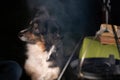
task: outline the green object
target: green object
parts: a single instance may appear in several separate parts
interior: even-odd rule
[[[115,59],[120,59],[119,56],[118,50],[116,46],[117,45],[106,45],[102,44],[97,40],[93,39],[93,37],[85,37],[83,41],[82,46],[80,50],[79,56],[80,60],[82,58],[108,58],[110,54],[111,55],[114,55]]]

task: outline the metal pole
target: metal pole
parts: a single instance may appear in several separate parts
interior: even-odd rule
[[[112,24],[111,13],[111,9],[110,0],[105,0],[102,2],[106,2],[103,4],[105,4],[106,14],[107,18],[106,16],[106,22],[110,20],[110,22],[112,26],[112,28],[114,35],[115,40],[117,47],[119,55],[120,58],[120,53],[119,40],[116,32],[115,29],[114,25]],[[109,18],[110,18],[110,19],[109,20]]]
[[[64,73],[70,62],[75,53],[75,52],[79,46],[83,38],[83,36],[82,36],[77,44],[72,52],[70,57],[69,58],[64,67],[57,80],[61,80],[62,77]]]

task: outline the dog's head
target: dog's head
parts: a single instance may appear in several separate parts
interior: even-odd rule
[[[37,10],[35,17],[31,21],[28,27],[28,28],[25,29],[21,31],[20,30],[19,37],[21,40],[26,42],[30,44],[42,44],[46,50],[48,48],[59,40],[61,39],[60,32],[60,28],[55,19],[52,18],[49,14],[47,10],[43,7],[38,9]]]

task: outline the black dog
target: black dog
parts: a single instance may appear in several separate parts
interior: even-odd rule
[[[64,66],[64,56],[61,37],[60,32],[60,27],[57,23],[54,17],[51,17],[51,16],[46,8],[42,6],[37,9],[35,16],[30,23],[27,29],[22,30],[19,35],[19,36],[21,40],[26,42],[27,46],[27,51],[26,53],[28,58],[27,59],[25,63],[25,69],[27,73],[31,76],[32,80],[52,80],[57,79],[63,66]]]

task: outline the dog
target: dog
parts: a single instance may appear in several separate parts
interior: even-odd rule
[[[19,37],[22,41],[26,42],[26,46],[27,50],[26,54],[27,58],[25,62],[25,66],[24,67],[26,71],[26,73],[30,76],[32,80],[53,80],[57,79],[65,63],[65,59],[63,51],[63,48],[62,37],[60,33],[60,27],[58,23],[56,22],[54,17],[50,15],[46,8],[44,6],[36,9],[35,15],[31,21],[30,22],[28,28],[25,29],[20,31],[19,36]]]

